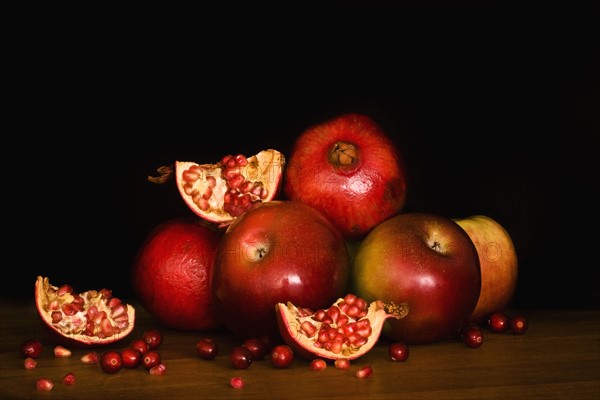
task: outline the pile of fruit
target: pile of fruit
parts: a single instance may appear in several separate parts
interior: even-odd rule
[[[284,367],[297,354],[311,360],[311,368],[320,369],[331,359],[339,369],[368,352],[382,335],[394,342],[389,351],[393,360],[406,361],[409,344],[426,344],[459,337],[470,347],[479,347],[484,339],[479,326],[486,322],[497,332],[512,330],[515,334],[524,332],[527,324],[523,317],[509,318],[505,313],[517,283],[517,255],[509,233],[496,220],[482,214],[455,218],[428,213],[403,213],[407,195],[407,174],[401,151],[374,120],[362,114],[344,114],[306,128],[297,138],[288,156],[272,148],[251,156],[228,154],[215,163],[176,160],[173,165],[160,168],[158,177],[148,177],[151,182],[165,184],[174,181],[182,199],[192,212],[189,218],[168,220],[150,232],[138,252],[131,273],[132,286],[141,305],[164,327],[180,330],[209,332],[223,327],[240,339],[240,343],[260,343],[253,354],[244,344],[230,356],[234,367],[248,368],[252,360],[270,354],[275,366],[278,359]],[[54,287],[40,277],[35,289],[40,316],[54,332],[78,344],[107,344],[124,338],[133,328],[135,317],[132,307],[122,304],[107,291],[89,291],[76,296],[70,287]],[[200,358],[214,359],[218,349],[216,342],[204,339],[196,344]],[[240,388],[244,382],[232,379],[231,386]],[[368,377],[372,372],[366,368],[357,375]]]

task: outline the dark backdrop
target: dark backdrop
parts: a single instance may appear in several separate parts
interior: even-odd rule
[[[427,37],[428,28],[447,18],[437,13],[432,22],[425,10],[419,15],[431,24],[410,32],[382,18],[358,29],[333,30],[326,36],[309,35],[291,40],[278,38],[278,29],[225,42],[199,35],[197,42],[183,44],[154,35],[124,41],[94,37],[87,46],[39,44],[41,64],[24,66],[26,78],[15,98],[17,123],[11,144],[5,147],[6,198],[3,296],[32,297],[36,275],[48,276],[54,284],[71,283],[81,290],[108,286],[120,297],[132,297],[129,274],[132,261],[145,235],[157,224],[171,218],[191,215],[173,185],[156,186],[145,180],[158,167],[182,159],[212,163],[227,153],[253,154],[270,146],[288,154],[295,137],[308,126],[342,112],[364,112],[377,120],[399,146],[409,169],[408,201],[404,211],[422,211],[442,214],[454,218],[486,213],[504,225],[514,239],[519,259],[520,274],[514,305],[520,307],[598,307],[596,239],[598,204],[593,191],[597,191],[598,95],[590,48],[572,46],[573,42],[539,34],[509,36],[503,23],[490,26],[485,19],[468,28],[451,22]],[[307,26],[297,25],[306,34],[313,32]]]

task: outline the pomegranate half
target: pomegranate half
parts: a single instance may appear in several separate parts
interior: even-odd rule
[[[286,157],[280,152],[273,149],[268,149],[250,157],[241,154],[224,156],[219,162],[212,164],[200,164],[189,161],[175,161],[175,168],[176,183],[183,200],[194,213],[204,219],[222,226],[227,226],[235,219],[258,203],[271,201],[278,196]]]
[[[392,303],[386,304],[381,301],[376,301],[368,303],[363,299],[352,294],[348,294],[326,309],[320,309],[314,312],[310,309],[296,306],[290,302],[276,304],[276,310],[277,320],[281,336],[290,347],[298,354],[307,359],[323,358],[332,360],[343,359],[353,360],[369,352],[378,341],[385,321],[390,318],[400,319],[405,317],[409,310],[408,305],[404,303],[399,305]]]
[[[35,302],[38,313],[54,339],[58,342],[68,347],[82,347],[106,345],[122,340],[132,332],[135,322],[135,311],[134,307],[113,296],[111,289],[92,290],[76,293],[71,285],[66,284],[59,286],[52,285],[47,277],[38,276],[35,285]]]

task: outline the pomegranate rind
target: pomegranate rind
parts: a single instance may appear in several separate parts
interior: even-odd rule
[[[177,187],[182,198],[187,206],[199,217],[223,227],[233,222],[239,216],[233,216],[223,209],[225,195],[228,189],[224,182],[222,167],[220,162],[216,163],[199,164],[192,161],[177,161],[175,163],[175,174]],[[254,200],[258,203],[270,201],[278,197],[281,191],[280,186],[286,161],[282,153],[274,149],[267,149],[247,158],[248,164],[240,168],[241,174],[249,181],[259,183],[267,190],[265,198]],[[205,209],[200,208],[197,199],[209,190],[209,177],[213,177],[219,182],[216,186],[210,188],[212,195],[207,199],[209,207]],[[198,178],[191,182],[186,178],[192,172]]]
[[[118,333],[106,337],[90,336],[79,333],[66,333],[61,330],[58,325],[53,323],[51,313],[49,306],[52,301],[57,300],[61,303],[70,303],[75,297],[70,293],[65,293],[59,296],[56,292],[59,288],[50,283],[49,278],[38,276],[35,284],[35,288],[34,292],[36,309],[48,333],[52,340],[68,348],[76,348],[99,347],[109,345],[117,342],[125,338],[133,331],[135,324],[135,309],[132,305],[123,303],[126,307],[127,323]],[[85,318],[86,309],[77,313],[72,317],[77,318]],[[87,298],[89,292],[96,292],[95,290],[79,293],[80,296]],[[93,304],[101,305],[101,310],[108,310],[105,304],[102,309],[102,301],[98,301]]]
[[[303,321],[309,321],[319,329],[323,323],[313,319],[311,315],[304,315],[292,302],[282,303],[277,303],[275,307],[279,331],[282,338],[297,354],[308,360],[323,358],[331,360],[343,359],[354,360],[368,353],[378,341],[385,321],[390,318],[402,319],[408,314],[409,308],[407,304],[403,303],[399,305],[393,304],[387,305],[380,301],[375,301],[369,304],[367,315],[361,319],[366,318],[370,320],[372,332],[366,343],[359,347],[344,344],[341,352],[337,353],[321,348],[314,347],[315,336],[308,338],[300,328]],[[334,304],[335,305],[345,300],[343,298],[339,298]]]

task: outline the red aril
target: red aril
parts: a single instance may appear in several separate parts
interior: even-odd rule
[[[135,319],[135,311],[134,307],[123,302],[112,294],[110,289],[93,290],[77,293],[71,285],[66,284],[59,286],[52,285],[47,277],[38,276],[35,286],[35,302],[38,313],[45,325],[56,341],[68,347],[81,347],[105,345],[120,341],[133,331]]]

